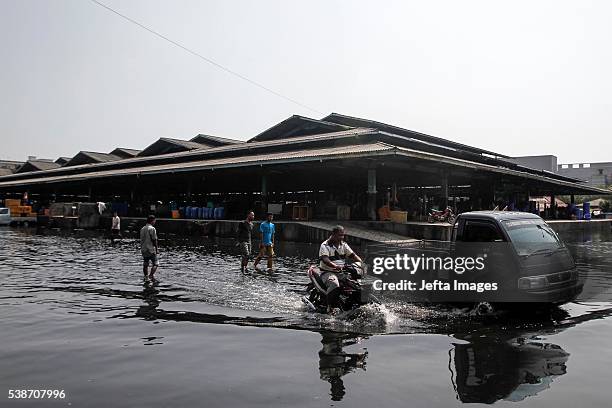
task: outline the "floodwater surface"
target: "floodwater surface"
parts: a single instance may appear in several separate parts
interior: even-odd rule
[[[308,313],[300,300],[307,280],[305,271],[317,254],[317,245],[279,244],[275,272],[240,271],[238,251],[230,244],[217,241],[167,238],[162,244],[157,283],[144,280],[137,241],[127,238],[113,245],[99,233],[62,234],[53,231],[0,228],[0,364],[1,406],[37,406],[222,407],[247,406],[448,407],[467,403],[538,407],[611,407],[612,346],[612,242],[609,236],[565,236],[586,284],[584,293],[575,302],[536,314],[477,316],[467,309],[385,300],[382,306],[368,306],[349,316],[332,317]],[[63,389],[66,398],[9,400],[10,390]]]

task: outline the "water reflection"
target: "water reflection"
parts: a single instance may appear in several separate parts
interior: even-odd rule
[[[157,308],[160,304],[159,294],[159,290],[157,288],[159,285],[159,281],[153,280],[144,279],[143,288],[141,295],[143,300],[146,302],[142,305],[136,310],[136,316],[143,318],[146,320],[156,320],[158,317],[156,312]]]
[[[319,353],[319,368],[320,378],[330,383],[330,395],[332,401],[341,401],[347,392],[342,377],[358,369],[365,370],[366,360],[368,353],[364,347],[362,352],[352,353],[345,353],[344,348],[352,345],[359,344],[363,338],[354,334],[330,332],[323,332],[321,342],[323,346]]]
[[[557,344],[534,341],[524,337],[504,338],[504,336],[483,336],[478,333],[459,338],[470,342],[466,344],[455,344],[449,355],[453,386],[460,401],[466,403],[493,403],[501,399],[512,401],[520,401],[549,388],[555,377],[565,374],[567,370],[566,363],[570,355]]]
[[[469,343],[453,344],[454,348],[449,351],[449,369],[451,373],[451,382],[459,400],[465,403],[493,403],[502,399],[514,402],[521,401],[550,388],[555,378],[567,373],[570,354],[559,345],[549,342],[541,341],[542,337],[557,334],[569,328],[585,322],[609,317],[612,313],[612,308],[598,309],[580,315],[572,316],[565,310],[553,307],[548,313],[537,316],[513,316],[491,325],[486,325],[467,334],[455,334],[454,337]],[[533,329],[527,330],[516,328],[527,324]]]

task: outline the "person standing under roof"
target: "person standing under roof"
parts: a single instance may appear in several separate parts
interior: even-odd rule
[[[267,220],[260,224],[261,240],[259,253],[254,262],[254,268],[256,268],[261,259],[265,256],[267,257],[267,264],[268,270],[271,270],[273,266],[274,246],[275,226],[272,222],[273,218],[273,213],[267,213]]]
[[[111,226],[111,243],[112,241],[113,243],[116,238],[121,238],[120,229],[120,218],[116,210],[113,215]]]

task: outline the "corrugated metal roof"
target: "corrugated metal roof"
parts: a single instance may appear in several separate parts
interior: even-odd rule
[[[246,155],[228,158],[221,158],[182,163],[176,163],[123,169],[119,169],[61,176],[53,176],[14,181],[0,182],[0,187],[7,187],[19,185],[52,183],[70,181],[121,176],[155,174],[160,173],[194,171],[206,169],[252,166],[263,164],[274,164],[294,162],[303,162],[323,159],[328,160],[338,158],[369,156],[384,154],[392,154],[397,148],[384,143],[372,143],[317,149],[306,149],[295,151],[253,155]]]
[[[384,155],[396,155],[467,168],[481,170],[523,178],[533,179],[538,181],[582,190],[603,193],[607,191],[574,183],[531,174],[520,171],[490,165],[407,148],[394,146],[386,143],[376,142],[324,148],[295,150],[286,152],[279,152],[264,154],[251,154],[239,156],[186,162],[117,169],[81,174],[35,178],[14,181],[0,182],[0,187],[6,187],[23,185],[60,182],[133,175],[140,175],[194,171],[210,169],[233,168],[251,166],[314,161],[319,160],[328,160],[352,157],[370,157]]]
[[[59,157],[59,158],[55,160],[55,163],[62,165],[70,161],[71,157]]]
[[[210,147],[196,142],[178,139],[168,138],[162,137],[141,151],[138,155],[140,157],[148,157],[166,154],[168,152],[174,153],[178,151],[182,151],[200,149]]]
[[[199,134],[190,140],[190,141],[202,144],[210,144],[214,146],[220,146],[245,143],[244,141],[240,140],[210,135],[204,134]]]
[[[287,138],[291,137],[334,132],[355,128],[360,126],[347,126],[340,124],[310,118],[298,115],[293,115],[288,118],[267,129],[249,140],[249,143],[253,142]]]
[[[116,161],[121,159],[121,157],[110,154],[98,152],[84,151],[80,151],[66,163],[65,163],[63,167],[70,167],[78,165],[96,163],[102,163],[107,162]]]
[[[30,160],[26,161],[23,165],[18,168],[15,173],[17,174],[35,172],[40,172],[52,169],[60,168],[60,165],[56,163],[49,159],[36,159],[34,160]]]
[[[76,166],[71,169],[82,169],[89,172],[104,168],[122,166],[134,166],[149,163],[153,166],[155,162],[174,160],[182,160],[186,161],[198,159],[205,160],[210,156],[223,154],[231,155],[256,154],[257,149],[288,147],[292,147],[318,143],[322,141],[341,141],[345,143],[355,137],[370,135],[380,135],[384,143],[406,147],[407,145],[416,150],[423,152],[428,149],[438,153],[437,157],[446,158],[451,158],[455,149],[441,146],[406,136],[380,131],[369,128],[357,128],[344,131],[276,140],[257,142],[243,143],[211,148],[198,149],[149,157],[137,157],[109,163],[94,164],[83,166]],[[519,174],[526,174],[530,172],[538,177],[544,177],[573,183],[577,180],[571,180],[551,174],[550,176],[537,172],[532,169],[523,169],[512,163],[507,163]],[[489,158],[482,158],[482,163],[487,169],[500,168],[507,165],[504,161],[496,160]],[[67,174],[65,168],[31,174],[43,177],[54,174]],[[22,178],[14,175],[0,177],[0,181],[5,180],[16,180]],[[466,162],[476,162],[455,157],[454,159]],[[439,154],[442,150],[445,155]],[[481,157],[473,154],[472,157]],[[583,185],[582,188],[589,188]]]
[[[304,143],[310,143],[325,140],[338,140],[346,138],[355,137],[376,133],[376,129],[367,129],[360,128],[339,132],[335,132],[326,134],[306,136],[287,139],[258,142],[235,144],[211,148],[204,148],[188,151],[184,151],[148,157],[142,157],[138,156],[133,158],[125,159],[110,163],[104,163],[75,166],[68,169],[64,168],[43,172],[33,173],[42,177],[53,174],[59,174],[80,169],[91,171],[94,169],[101,169],[111,166],[126,165],[176,159],[183,159],[188,160],[195,157],[204,158],[211,155],[226,153],[235,153],[243,151],[249,152],[257,148],[263,148],[277,146],[283,146],[298,145]],[[4,179],[13,179],[13,175]]]
[[[372,120],[349,116],[337,113],[333,113],[320,120],[349,126],[374,128],[393,133],[408,136],[425,142],[434,143],[442,146],[454,148],[480,154],[486,154],[507,159],[508,156],[494,152],[455,142],[442,138],[406,129],[396,126]]]
[[[109,153],[112,155],[118,156],[122,158],[130,158],[136,156],[139,152],[140,154],[140,150],[134,149],[124,148],[118,147]]]

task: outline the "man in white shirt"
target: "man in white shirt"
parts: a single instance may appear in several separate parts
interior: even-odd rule
[[[145,225],[140,231],[141,247],[141,251],[143,258],[143,269],[144,277],[148,277],[153,280],[154,279],[154,275],[159,265],[159,261],[157,257],[158,251],[158,243],[156,231],[154,225],[156,221],[154,215],[148,215],[147,222]],[[151,262],[152,266],[150,272],[148,270],[149,262]]]
[[[332,233],[330,237],[321,244],[319,254],[320,263],[319,267],[322,272],[321,277],[326,286],[327,293],[328,313],[333,313],[336,307],[340,293],[339,281],[336,274],[342,270],[346,264],[347,258],[353,262],[362,262],[361,258],[354,253],[348,244],[344,242],[345,234],[345,229],[339,225],[332,229]]]
[[[121,238],[120,231],[120,217],[119,217],[117,212],[115,211],[113,215],[111,229],[111,242],[114,242],[115,237],[116,238]]]

